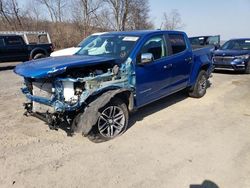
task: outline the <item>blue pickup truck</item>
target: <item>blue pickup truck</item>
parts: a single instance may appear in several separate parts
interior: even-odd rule
[[[247,74],[250,74],[250,38],[245,38],[243,39],[233,39],[228,41],[219,49],[214,52],[213,63],[216,71],[217,70],[230,70],[244,72]]]
[[[25,104],[26,114],[35,116],[46,121],[51,128],[57,129],[59,125],[63,122],[68,125],[70,133],[79,132],[93,141],[104,141],[109,140],[123,133],[127,128],[129,120],[129,113],[152,102],[184,89],[186,89],[191,97],[200,98],[205,95],[208,84],[208,80],[212,71],[211,52],[211,48],[204,48],[193,51],[186,33],[174,31],[154,31],[109,32],[101,35],[86,43],[76,55],[59,57],[50,57],[45,59],[33,60],[19,65],[14,69],[15,73],[23,77],[25,85],[22,90],[30,102]]]

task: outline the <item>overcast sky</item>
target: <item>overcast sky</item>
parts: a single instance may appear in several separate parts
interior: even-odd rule
[[[231,38],[246,37],[250,37],[250,0],[149,0],[151,9],[151,15],[155,24],[156,28],[160,28],[163,12],[169,12],[173,9],[177,9],[181,15],[183,21],[186,26],[182,29],[190,36],[203,35],[211,35],[220,34],[223,41]]]

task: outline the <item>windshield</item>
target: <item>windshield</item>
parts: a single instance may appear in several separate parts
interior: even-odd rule
[[[250,50],[250,39],[248,40],[231,40],[225,43],[221,48],[223,50]]]
[[[90,36],[86,38],[77,45],[77,47],[82,47],[88,45],[90,42],[98,37],[98,35],[90,35]]]
[[[126,59],[130,53],[133,48],[139,37],[135,36],[117,35],[107,34],[103,35],[95,36],[91,36],[85,39],[82,43],[81,50],[76,54],[79,55],[100,56],[105,56],[112,57],[120,59]]]

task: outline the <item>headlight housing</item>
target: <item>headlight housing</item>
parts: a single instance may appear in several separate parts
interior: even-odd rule
[[[246,55],[237,56],[234,58],[241,59],[245,60],[250,58],[250,55],[248,54]]]

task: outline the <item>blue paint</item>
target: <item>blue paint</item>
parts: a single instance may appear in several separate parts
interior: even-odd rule
[[[249,66],[250,66],[249,61],[250,63],[250,38],[243,38],[241,39],[233,39],[226,42],[221,48],[221,49],[215,51],[213,55],[214,56],[213,61],[213,63],[215,67],[215,69],[231,69],[237,71],[245,71],[248,65]],[[236,45],[226,45],[230,43],[239,43]],[[249,41],[246,44],[245,41]],[[244,48],[245,45],[245,50]]]
[[[103,62],[116,61],[115,58],[100,56],[87,56],[79,55],[63,57],[56,57],[27,62],[16,67],[14,71],[26,79],[29,78],[38,79],[51,77],[52,81],[52,84],[55,89],[52,99],[46,99],[31,95],[27,89],[23,89],[23,92],[29,100],[53,106],[57,112],[74,111],[80,108],[90,96],[96,95],[109,90],[119,89],[120,88],[128,90],[134,94],[135,108],[141,107],[151,102],[180,90],[194,85],[198,74],[202,67],[206,65],[208,74],[211,74],[212,69],[211,58],[211,48],[206,48],[193,51],[186,34],[182,32],[172,31],[158,31],[143,31],[121,32],[112,32],[104,35],[117,35],[136,36],[139,38],[129,55],[126,61],[118,65],[120,66],[119,76],[113,74],[113,72],[109,71],[100,75],[75,78],[61,78],[60,75],[70,68],[82,68],[88,66],[102,64]],[[172,54],[148,64],[142,65],[138,65],[137,61],[137,57],[142,47],[147,40],[154,36],[162,35],[166,37],[171,34],[183,35],[187,46],[185,50],[177,54]],[[91,88],[83,91],[79,99],[75,104],[71,104],[64,102],[62,81],[69,81],[73,83],[79,82],[87,84],[93,84]]]
[[[55,57],[50,57],[45,59],[41,59],[24,62],[25,63],[17,65],[14,71],[15,73],[21,76],[31,78],[43,78],[56,76],[65,72],[68,67],[72,68],[77,67],[83,67],[100,64],[106,61],[110,61],[114,60],[114,58],[104,57],[88,56],[84,56],[75,55],[71,56]]]

